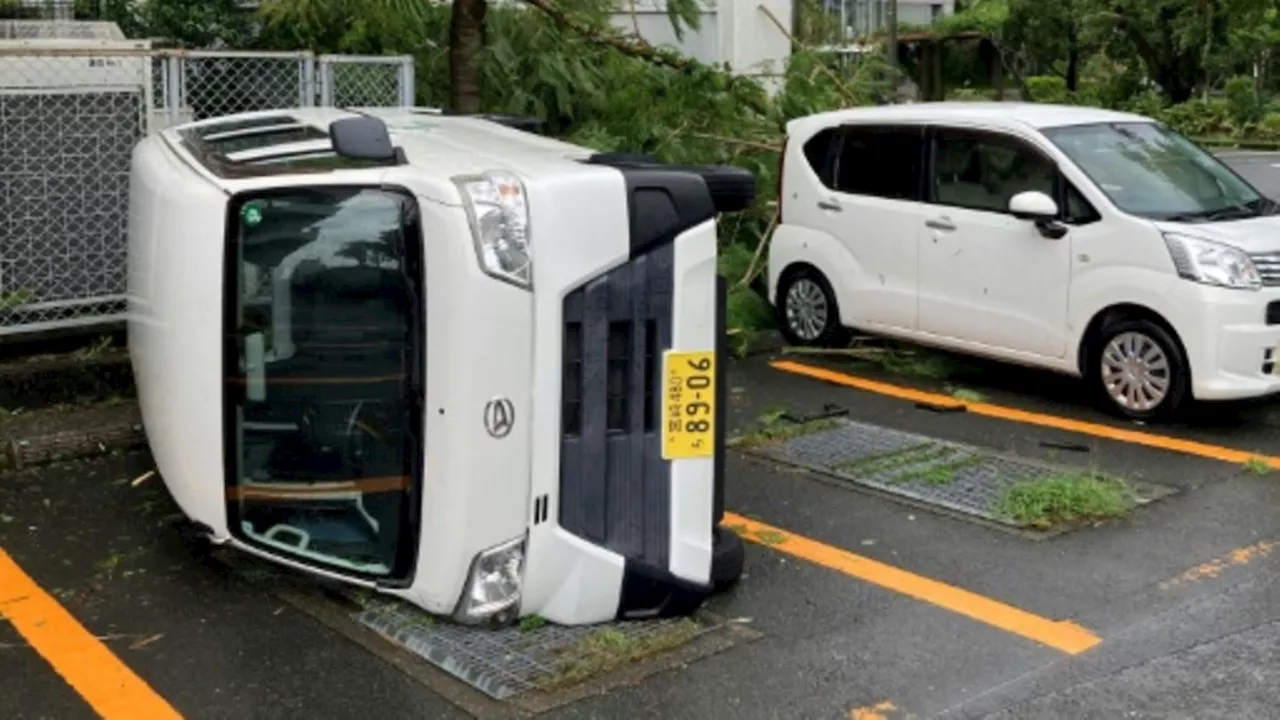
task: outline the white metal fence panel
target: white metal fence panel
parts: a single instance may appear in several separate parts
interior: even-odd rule
[[[129,165],[133,146],[147,133],[181,122],[244,111],[319,105],[350,106],[398,106],[413,104],[412,58],[402,57],[355,58],[327,56],[319,59],[308,53],[194,52],[94,48],[60,49],[0,43],[0,337],[116,321],[124,319]]]

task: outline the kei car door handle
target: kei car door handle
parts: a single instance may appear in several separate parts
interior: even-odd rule
[[[925,222],[926,226],[932,229],[943,231],[954,231],[957,227],[947,218],[943,217],[943,218],[930,219]]]
[[[829,199],[827,200],[822,200],[817,202],[817,206],[821,209],[834,212],[842,212],[842,207],[839,202],[833,199]]]

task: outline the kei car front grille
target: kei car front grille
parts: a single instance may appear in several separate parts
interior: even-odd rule
[[[666,245],[599,276],[568,294],[564,302],[562,420],[559,522],[562,528],[629,558],[664,568],[668,557],[670,465],[661,456],[661,441],[657,429],[661,387],[660,378],[662,353],[671,347],[671,322],[674,261],[673,246]]]
[[[1250,256],[1261,277],[1262,282],[1264,286],[1280,286],[1280,252],[1273,252],[1269,253],[1257,253]]]

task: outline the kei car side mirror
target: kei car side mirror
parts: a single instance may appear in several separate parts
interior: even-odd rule
[[[1010,213],[1017,218],[1023,220],[1033,221],[1041,235],[1050,239],[1059,239],[1066,235],[1067,228],[1057,221],[1059,210],[1057,203],[1045,193],[1037,191],[1025,191],[1015,195],[1010,199],[1009,206]]]

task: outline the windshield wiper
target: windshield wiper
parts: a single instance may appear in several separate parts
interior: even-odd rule
[[[1240,219],[1259,216],[1266,213],[1259,207],[1253,207],[1249,204],[1234,204],[1211,210],[1202,210],[1168,215],[1165,220],[1173,222],[1210,222],[1231,219]]]

